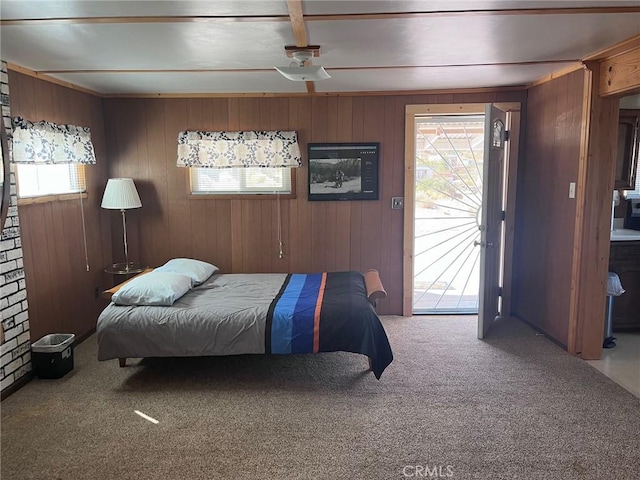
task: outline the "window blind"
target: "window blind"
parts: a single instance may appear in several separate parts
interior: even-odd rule
[[[250,194],[291,193],[291,168],[270,168],[250,167],[248,168],[227,168],[223,169],[207,168],[191,168],[191,177],[192,193],[197,194]]]
[[[15,165],[17,172],[18,182],[17,182],[19,198],[25,198],[41,196],[65,194],[82,192],[86,191],[86,183],[85,178],[84,165],[80,164],[21,164],[19,163]]]

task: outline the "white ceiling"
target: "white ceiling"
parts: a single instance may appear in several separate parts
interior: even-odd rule
[[[296,44],[295,26],[309,45],[319,45],[322,53],[312,63],[324,66],[332,78],[314,83],[315,92],[355,92],[432,90],[525,85],[571,65],[588,54],[640,34],[640,1],[589,1],[467,0],[411,1],[267,0],[195,1],[0,0],[0,57],[8,62],[102,94],[170,94],[305,93],[309,89],[306,83],[288,81],[272,68],[290,64],[283,47]],[[295,5],[301,5],[304,22],[295,16]]]

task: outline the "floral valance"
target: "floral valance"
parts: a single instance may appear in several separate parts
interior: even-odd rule
[[[13,159],[15,163],[56,164],[68,164],[72,163],[89,164],[96,164],[96,158],[89,128],[71,125],[59,125],[45,121],[35,122],[27,121],[20,117],[13,117],[13,124],[14,128],[12,141],[13,147]]]
[[[224,131],[214,132],[192,131],[183,131],[178,135],[177,165],[183,167],[224,168],[241,167],[299,167],[302,163],[296,131]]]

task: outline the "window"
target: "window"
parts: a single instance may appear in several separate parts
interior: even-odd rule
[[[193,194],[221,195],[226,194],[257,194],[292,193],[292,168],[280,167],[271,168],[265,167],[238,168],[191,168],[191,190]]]
[[[46,121],[34,122],[15,116],[12,120],[13,128],[13,159],[16,170],[18,199],[86,192],[84,164],[96,164],[95,154],[89,128],[75,125],[60,125]]]
[[[16,163],[18,198],[24,198],[84,192],[86,188],[84,165],[76,163],[72,164],[24,164]]]
[[[640,161],[637,161],[636,165],[635,180],[635,186],[634,190],[629,190],[625,191],[626,198],[635,199],[640,199]]]

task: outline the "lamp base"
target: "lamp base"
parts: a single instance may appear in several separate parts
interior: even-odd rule
[[[120,275],[136,274],[141,273],[144,269],[139,263],[131,262],[123,262],[121,263],[115,263],[105,268],[104,272],[109,274]]]

